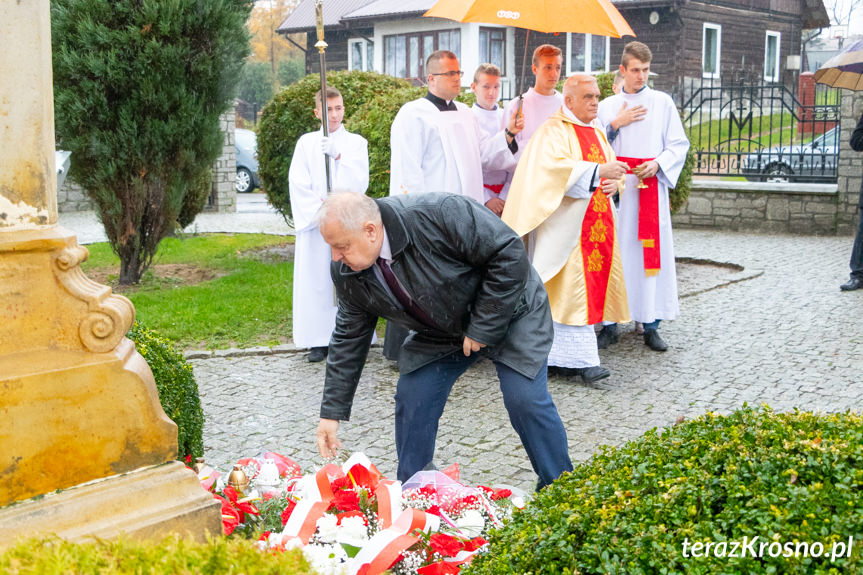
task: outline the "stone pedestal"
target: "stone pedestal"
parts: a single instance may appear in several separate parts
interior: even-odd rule
[[[0,1],[0,70],[4,79],[0,86],[0,415],[0,507],[0,544],[8,544],[13,534],[56,533],[78,539],[91,535],[106,537],[121,533],[154,536],[176,531],[195,533],[219,532],[219,503],[200,487],[196,475],[172,460],[177,457],[177,428],[162,410],[150,368],[125,336],[134,319],[134,308],[129,300],[88,279],[79,267],[89,254],[70,233],[57,225],[49,0]],[[27,498],[72,488],[69,492],[35,501]],[[73,487],[96,480],[102,481],[82,487]]]
[[[0,509],[0,546],[13,544],[19,538],[50,534],[76,542],[85,541],[93,537],[110,538],[121,532],[127,536],[144,539],[159,539],[165,536],[165,526],[170,524],[172,532],[190,536],[202,542],[208,533],[215,536],[221,533],[221,521],[218,502],[211,497],[201,498],[203,491],[196,481],[187,481],[195,475],[179,462],[172,462],[97,481],[16,505]]]

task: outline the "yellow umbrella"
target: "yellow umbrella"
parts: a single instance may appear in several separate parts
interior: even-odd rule
[[[610,0],[439,0],[423,16],[444,18],[462,22],[475,22],[511,26],[546,33],[559,33],[563,32],[586,33],[619,38],[624,35],[636,36],[631,28]]]
[[[636,36],[631,28],[610,0],[438,0],[423,16],[428,17],[438,17],[463,22],[494,24],[522,28],[528,30],[528,39],[531,30],[546,33],[585,33],[619,38],[624,35]],[[522,73],[518,91],[522,88],[526,63],[528,42],[526,38],[522,67]]]

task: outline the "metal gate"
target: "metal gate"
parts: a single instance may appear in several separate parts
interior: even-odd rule
[[[839,90],[817,85],[809,77],[802,80],[797,95],[782,83],[766,82],[723,81],[711,79],[690,79],[682,87],[682,117],[696,160],[694,174],[699,176],[740,177],[755,181],[800,182],[836,182],[840,138],[839,105],[840,97]]]

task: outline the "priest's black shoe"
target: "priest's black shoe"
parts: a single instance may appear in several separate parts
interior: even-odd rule
[[[616,323],[612,325],[604,325],[597,335],[597,347],[600,349],[606,349],[612,344],[618,343],[619,339]]]
[[[848,282],[841,285],[840,288],[843,291],[852,291],[863,288],[863,279],[856,277],[851,277]]]
[[[654,329],[645,331],[644,336],[644,343],[654,351],[663,352],[669,348],[667,345],[658,333],[658,330]]]
[[[580,375],[584,383],[589,384],[608,378],[611,374],[609,370],[600,366],[592,366],[584,368],[577,368],[573,371]]]
[[[328,347],[324,346],[322,347],[315,347],[311,348],[310,352],[307,357],[309,362],[320,362],[324,360],[327,356],[328,352]]]

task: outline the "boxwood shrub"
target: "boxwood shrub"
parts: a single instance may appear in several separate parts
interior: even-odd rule
[[[154,376],[161,404],[166,414],[178,427],[178,458],[183,459],[187,456],[194,458],[203,456],[203,430],[204,416],[192,367],[174,347],[171,342],[136,321],[127,335],[135,344],[138,351],[147,362]]]
[[[476,559],[463,573],[472,574],[713,574],[789,573],[798,574],[863,573],[863,417],[853,414],[775,413],[766,406],[758,409],[745,407],[725,417],[711,413],[661,432],[654,430],[620,448],[606,448],[541,492],[509,524],[491,536],[489,552]],[[711,555],[705,558],[705,544],[711,543]],[[831,550],[843,555],[831,561]]]
[[[0,553],[0,572],[11,575],[59,575],[63,574],[162,575],[303,575],[315,572],[304,558],[301,552],[296,550],[275,554],[263,553],[245,539],[216,538],[204,543],[197,543],[174,536],[158,542],[140,542],[121,539],[115,541],[101,540],[90,543],[74,544],[55,538],[32,539],[20,542]]]

